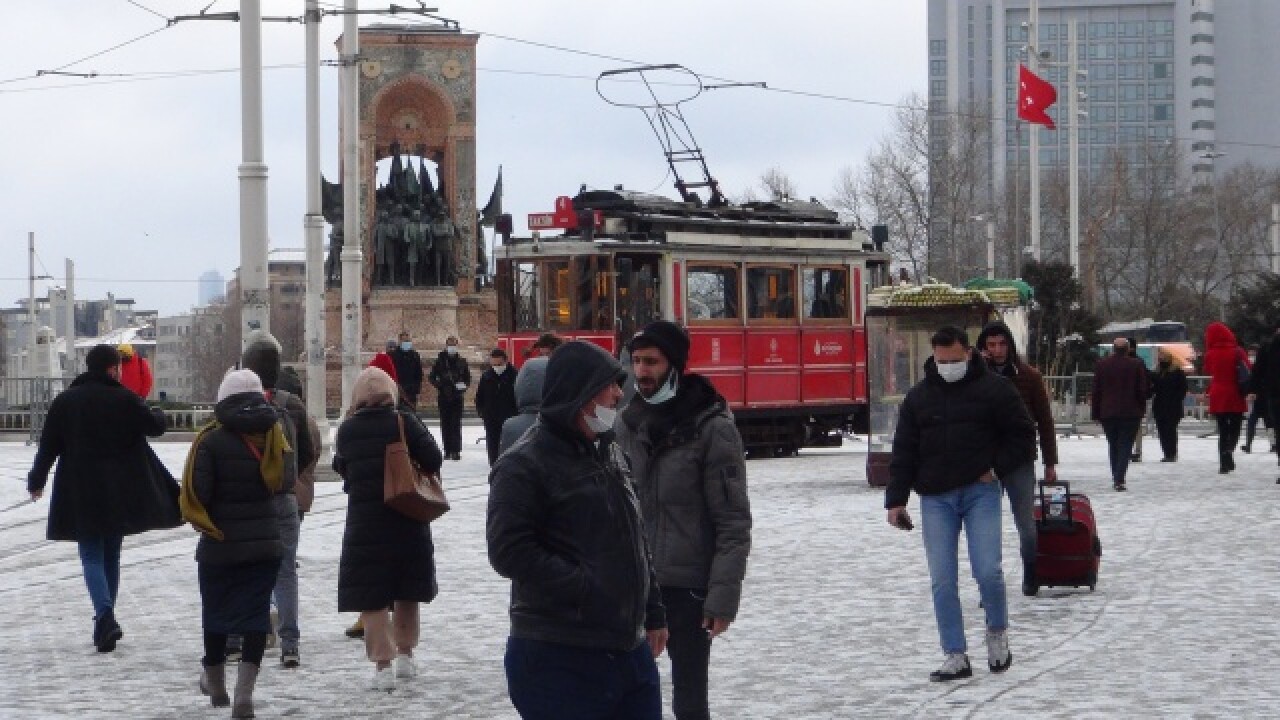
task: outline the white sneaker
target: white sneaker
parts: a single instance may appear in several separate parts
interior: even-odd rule
[[[407,655],[398,655],[393,662],[394,674],[396,679],[409,679],[416,676],[416,666],[412,657]]]
[[[391,667],[376,669],[371,684],[371,689],[377,691],[392,692],[395,688],[395,673]]]
[[[988,631],[986,637],[989,669],[994,673],[1002,673],[1011,666],[1013,658],[1009,648],[1006,630]]]
[[[945,657],[941,667],[930,674],[930,680],[936,682],[945,682],[958,679],[968,678],[972,676],[972,672],[968,658],[965,653],[949,653]]]

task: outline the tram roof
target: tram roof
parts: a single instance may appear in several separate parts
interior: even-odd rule
[[[808,201],[788,199],[712,207],[674,200],[660,195],[620,189],[608,190],[589,190],[581,192],[572,200],[576,210],[599,210],[610,216],[630,214],[657,220],[664,217],[685,221],[695,219],[725,222],[741,221],[816,224],[853,227],[840,222],[838,214],[815,199]]]

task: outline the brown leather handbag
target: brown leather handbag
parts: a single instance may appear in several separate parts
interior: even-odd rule
[[[424,472],[411,457],[405,438],[403,416],[396,412],[400,439],[386,446],[384,457],[384,503],[401,514],[422,523],[429,523],[446,513],[451,508],[445,496],[439,474]]]

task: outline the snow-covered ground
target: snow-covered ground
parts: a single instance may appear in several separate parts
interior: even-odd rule
[[[1275,455],[1237,453],[1237,473],[1217,475],[1216,439],[1183,435],[1180,463],[1160,464],[1155,438],[1147,438],[1146,462],[1132,466],[1127,494],[1111,491],[1102,439],[1063,439],[1061,475],[1093,498],[1105,552],[1097,592],[1047,589],[1034,599],[1020,596],[1015,530],[1005,516],[1005,546],[1014,666],[1004,675],[987,674],[976,588],[966,577],[961,588],[976,676],[970,681],[939,685],[926,680],[940,660],[919,531],[904,534],[885,525],[881,493],[865,484],[863,445],[802,453],[799,458],[751,461],[748,466],[755,520],[754,543],[740,619],[713,651],[712,712],[718,718],[1068,717],[1073,718],[1279,717],[1280,571],[1273,552],[1280,534],[1280,496]],[[184,528],[126,539],[118,615],[126,635],[114,653],[100,656],[90,644],[91,612],[74,544],[43,541],[47,501],[0,513],[0,718],[214,718],[230,713],[210,708],[195,686],[201,649],[193,531]],[[270,649],[256,695],[259,718],[512,718],[502,667],[508,586],[488,565],[483,542],[487,463],[477,427],[466,427],[463,460],[445,464],[454,510],[435,525],[441,597],[423,611],[422,675],[390,696],[366,689],[371,670],[361,645],[341,633],[353,618],[336,613],[336,579],[345,503],[338,483],[324,484],[301,532],[302,668],[284,670]],[[0,508],[22,500],[33,448],[0,443]],[[186,444],[157,443],[158,453],[175,472],[180,471]]]

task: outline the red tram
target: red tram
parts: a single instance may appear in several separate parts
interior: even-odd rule
[[[864,431],[867,423],[867,346],[863,317],[869,288],[884,284],[888,257],[862,230],[840,222],[836,214],[815,202],[787,201],[713,207],[618,189],[558,198],[555,212],[530,215],[531,238],[508,238],[496,252],[500,343],[518,364],[541,332],[591,341],[620,356],[626,340],[652,319],[668,319],[687,327],[692,341],[688,370],[706,375],[729,402],[749,451],[790,455],[803,446],[839,445],[841,431]],[[560,235],[541,234],[543,230],[564,230]]]

